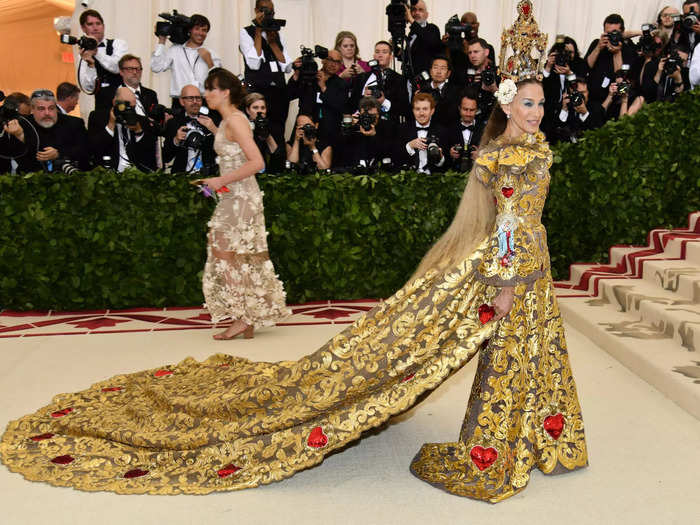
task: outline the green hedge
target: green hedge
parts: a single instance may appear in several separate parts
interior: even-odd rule
[[[202,302],[200,279],[205,255],[206,229],[214,203],[195,192],[184,175],[148,174],[132,171],[120,175],[99,170],[81,175],[54,175],[0,176],[0,308],[21,310],[42,309],[71,310],[82,309],[196,305]],[[432,242],[449,225],[465,183],[465,175],[454,173],[430,176],[403,173],[365,177],[346,175],[265,175],[258,178],[263,189],[271,255],[292,303],[325,299],[346,299],[388,296],[402,285]],[[651,227],[684,225],[687,214],[700,208],[700,95],[693,93],[684,95],[674,104],[653,104],[636,115],[587,134],[581,144],[556,147],[551,190],[543,221],[547,227],[555,278],[565,278],[572,261],[604,261],[610,244],[642,242]]]

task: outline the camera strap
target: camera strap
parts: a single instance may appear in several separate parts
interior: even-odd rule
[[[184,54],[188,64],[192,70],[193,78],[197,79],[196,78],[196,74],[195,70],[197,63],[201,57],[200,56],[198,52],[197,51],[197,56],[195,60],[193,65],[191,61],[185,48],[186,46],[182,45],[182,50]]]

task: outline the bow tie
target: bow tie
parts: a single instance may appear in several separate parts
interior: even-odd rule
[[[429,126],[423,127],[420,126],[416,126],[416,131],[427,130],[425,131],[429,130]]]
[[[476,131],[475,130],[475,126],[476,125],[472,124],[468,126],[463,124],[461,124],[461,130],[463,131],[468,130],[472,132]]]
[[[104,42],[100,42],[102,43],[99,43],[97,47],[99,48],[102,47],[106,47],[106,44]]]

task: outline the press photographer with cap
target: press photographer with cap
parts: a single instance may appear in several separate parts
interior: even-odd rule
[[[81,13],[79,20],[81,28],[87,37],[97,40],[97,45],[95,49],[78,48],[81,60],[78,66],[78,77],[79,83],[83,90],[95,94],[95,108],[107,111],[111,105],[115,90],[121,83],[118,66],[119,60],[129,51],[126,41],[119,39],[104,39],[105,27],[103,18],[97,10],[87,9]]]
[[[216,155],[213,148],[215,135],[218,130],[218,124],[221,120],[216,111],[213,118],[201,113],[203,101],[202,94],[196,86],[188,85],[183,87],[178,100],[185,111],[174,117],[167,123],[164,134],[163,161],[164,165],[172,161],[171,173],[200,173],[203,169],[210,170],[214,168]]]
[[[71,172],[77,169],[87,169],[89,148],[87,134],[82,119],[65,115],[59,113],[53,92],[49,90],[38,90],[31,94],[31,115],[23,119],[15,119],[8,122],[3,130],[12,137],[11,150],[17,154],[17,173],[26,173],[39,171],[52,172]]]
[[[222,60],[216,52],[204,45],[211,26],[210,21],[204,16],[197,13],[188,18],[187,30],[188,40],[183,43],[173,42],[171,46],[166,49],[165,45],[167,37],[163,35],[157,35],[158,42],[151,58],[151,72],[160,73],[171,70],[170,93],[173,108],[180,108],[179,97],[183,87],[187,85],[195,85],[200,91],[204,91],[204,83],[210,70],[222,66]]]

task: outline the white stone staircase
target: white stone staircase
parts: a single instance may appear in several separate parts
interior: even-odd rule
[[[700,211],[690,215],[688,228],[672,230],[654,230],[649,234],[647,246],[615,246],[610,249],[610,264],[572,264],[569,280],[555,283],[563,317],[573,326],[637,374],[700,420]]]

